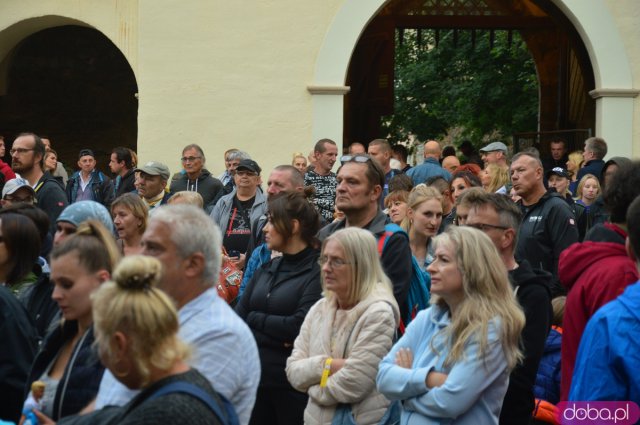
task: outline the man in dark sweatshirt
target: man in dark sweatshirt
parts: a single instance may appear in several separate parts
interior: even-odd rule
[[[496,247],[509,273],[509,277],[517,299],[525,314],[526,323],[522,333],[524,359],[511,373],[508,388],[504,400],[500,417],[500,425],[525,425],[530,422],[535,403],[533,389],[539,364],[542,357],[552,318],[551,298],[549,285],[552,279],[551,274],[542,270],[533,268],[527,260],[516,260],[514,256],[519,225],[521,220],[521,214],[518,207],[506,196],[493,193],[474,193],[464,199],[471,206],[465,225],[481,230],[488,235]]]
[[[216,178],[211,175],[209,171],[204,168],[206,160],[204,153],[201,147],[196,144],[187,145],[183,150],[181,160],[184,171],[176,176],[171,183],[170,188],[170,193],[176,193],[180,191],[194,191],[199,193],[203,197],[204,208],[206,212],[211,212],[216,201],[221,197],[223,189],[222,183]]]

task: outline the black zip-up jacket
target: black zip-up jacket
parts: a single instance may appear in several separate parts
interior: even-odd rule
[[[528,424],[533,412],[535,403],[533,390],[539,364],[543,354],[553,315],[551,301],[551,294],[549,286],[553,278],[550,273],[537,269],[532,268],[527,260],[518,261],[519,267],[509,272],[509,276],[512,286],[516,292],[516,297],[524,312],[526,323],[521,335],[522,336],[524,359],[511,373],[508,386],[500,416],[500,425],[517,425]]]
[[[68,200],[63,185],[48,172],[45,172],[36,185],[34,189],[36,194],[37,207],[43,210],[48,215],[50,222],[50,234],[54,235],[56,231],[56,221],[63,210],[68,204]]]
[[[305,317],[311,307],[321,298],[320,269],[318,262],[319,252],[312,248],[308,247],[299,253],[275,258],[257,270],[249,282],[245,291],[235,310],[238,315],[243,318],[252,331],[258,346],[261,363],[261,377],[260,386],[264,387],[292,389],[285,374],[286,359],[291,355],[294,341],[298,334]]]
[[[554,279],[551,289],[553,297],[565,292],[557,280],[558,272],[558,264],[560,253],[572,244],[578,242],[579,238],[575,217],[569,206],[559,194],[546,192],[536,204],[525,207],[520,200],[519,205],[523,213],[523,219],[518,234],[518,240],[515,254],[516,258],[528,260],[532,267],[541,269],[551,273]]]
[[[37,280],[24,289],[18,296],[19,301],[31,315],[35,325],[40,340],[44,339],[52,324],[59,315],[60,310],[57,303],[52,298],[52,294],[54,285],[50,281],[48,273],[43,273],[40,265],[34,266],[34,272],[37,277]]]
[[[222,196],[223,186],[220,180],[212,176],[208,170],[202,168],[200,175],[194,180],[190,180],[186,173],[179,174],[179,176],[173,179],[170,186],[170,192],[175,194],[179,191],[194,191],[199,193],[203,198],[204,210],[208,213],[210,213],[218,199]]]
[[[71,356],[58,385],[54,400],[52,420],[56,421],[63,417],[76,414],[80,411],[96,397],[104,370],[96,352],[92,347],[94,340],[93,328],[90,328],[73,348]],[[77,332],[77,321],[66,321],[63,325],[56,327],[45,339],[34,361],[25,390],[24,399],[28,395],[30,383],[39,379],[56,356],[66,341],[72,339]]]
[[[136,191],[135,184],[135,169],[130,169],[125,175],[124,177],[117,176],[113,181],[114,187],[114,197],[116,198],[124,194],[134,192]]]

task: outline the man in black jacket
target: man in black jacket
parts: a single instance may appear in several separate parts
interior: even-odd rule
[[[136,190],[135,185],[135,174],[132,154],[128,148],[122,147],[117,147],[112,150],[109,165],[110,171],[116,175],[114,182],[114,197],[117,197],[123,194],[137,191]]]
[[[208,170],[204,168],[206,160],[203,150],[198,144],[191,144],[184,147],[182,154],[181,161],[184,171],[175,176],[170,186],[170,192],[175,193],[179,191],[192,191],[197,192],[203,197],[204,209],[207,213],[211,213],[216,202],[223,195],[223,186],[219,179],[212,176]]]
[[[335,206],[345,214],[345,219],[331,223],[320,230],[318,236],[321,241],[336,231],[346,227],[356,226],[370,231],[377,239],[385,234],[385,225],[391,221],[380,209],[379,202],[385,182],[385,174],[381,167],[367,155],[358,154],[345,156],[341,158],[342,165],[338,171]],[[406,317],[407,309],[407,298],[411,280],[412,266],[412,256],[407,235],[399,232],[390,236],[386,241],[381,257],[382,266],[385,272],[392,282],[394,295],[401,312],[401,317]]]
[[[539,363],[542,357],[552,318],[549,284],[553,277],[549,273],[532,268],[528,260],[516,260],[514,254],[521,215],[518,208],[505,195],[473,192],[464,198],[470,207],[466,225],[484,231],[490,238],[496,247],[509,273],[509,277],[518,301],[524,312],[526,321],[522,334],[524,361],[514,369],[511,374],[500,417],[500,425],[527,425],[531,419],[535,404],[533,390]]]
[[[10,151],[12,159],[12,167],[13,171],[20,174],[34,188],[38,208],[42,209],[48,215],[50,222],[50,232],[52,236],[56,231],[56,221],[61,212],[68,204],[67,197],[61,184],[49,172],[45,172],[43,166],[45,151],[45,146],[39,136],[32,133],[22,133],[15,140]]]
[[[554,280],[551,288],[553,297],[564,292],[557,280],[559,254],[570,245],[577,242],[579,237],[575,218],[570,208],[559,194],[547,192],[543,182],[543,168],[539,158],[531,153],[522,152],[514,156],[510,169],[513,187],[517,195],[521,197],[519,204],[523,217],[518,233],[518,240],[515,254],[518,259],[527,259],[533,267],[542,269],[553,274]]]
[[[68,180],[66,189],[68,200],[70,204],[83,200],[92,200],[103,205],[109,210],[114,197],[113,183],[109,178],[96,168],[97,163],[94,152],[90,149],[82,149],[79,153],[77,166],[81,169],[74,173]]]

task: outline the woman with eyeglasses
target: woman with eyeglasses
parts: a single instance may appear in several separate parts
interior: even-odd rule
[[[261,363],[261,378],[250,424],[280,425],[297,424],[302,422],[304,409],[307,403],[307,395],[294,389],[286,379],[285,370],[286,360],[291,353],[294,341],[309,309],[321,296],[319,256],[319,243],[315,235],[319,229],[320,219],[319,213],[302,192],[282,192],[271,197],[268,203],[268,221],[263,230],[267,247],[272,253],[279,252],[282,256],[274,256],[272,260],[257,270],[250,280],[236,308],[238,315],[244,319],[252,331],[258,346]]]
[[[519,342],[525,319],[512,290],[504,264],[489,237],[481,231],[468,227],[451,226],[434,240],[435,259],[428,268],[431,277],[432,307],[420,312],[381,363],[377,375],[377,389],[390,399],[403,401],[401,423],[473,425],[480,424],[498,424],[503,401],[508,385],[510,372],[522,358]]]
[[[377,424],[386,412],[390,402],[375,389],[375,377],[379,362],[389,351],[400,320],[400,313],[392,291],[391,283],[381,267],[375,237],[368,231],[354,227],[349,227],[331,234],[324,242],[320,259],[324,297],[311,308],[295,341],[293,352],[287,361],[286,373],[290,383],[298,390],[308,393],[309,399],[304,415],[304,424],[330,424],[339,418],[350,417],[358,424]]]
[[[407,214],[402,226],[409,236],[411,250],[413,255],[424,272],[431,262],[433,258],[432,238],[436,236],[441,225],[443,213],[442,198],[442,194],[435,188],[421,184],[412,189],[409,195]]]
[[[92,349],[94,339],[91,294],[110,278],[111,273],[120,257],[112,235],[98,220],[89,220],[79,225],[76,232],[54,248],[51,254],[51,270],[50,279],[54,287],[52,297],[58,304],[62,315],[60,325],[52,329],[43,342],[33,364],[27,384],[37,380],[45,382],[46,390],[42,400],[42,413],[54,420],[77,413],[93,400],[97,394],[104,368]]]

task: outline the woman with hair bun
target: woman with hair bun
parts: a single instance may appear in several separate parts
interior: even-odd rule
[[[315,236],[319,229],[320,217],[316,209],[301,192],[281,192],[269,198],[268,207],[268,221],[264,228],[265,240],[269,250],[283,253],[257,270],[249,282],[235,311],[243,318],[251,329],[258,345],[261,362],[261,380],[250,424],[301,424],[307,400],[306,394],[296,391],[286,379],[285,366],[306,315],[311,307],[321,296],[319,256],[319,243]]]
[[[51,270],[50,279],[54,286],[52,298],[59,305],[62,316],[60,325],[53,329],[45,338],[33,364],[28,384],[37,380],[45,382],[47,389],[42,399],[42,410],[45,415],[56,420],[66,416],[76,414],[96,397],[104,369],[92,350],[94,338],[91,295],[104,282],[108,280],[120,256],[111,233],[98,221],[90,220],[79,225],[76,232],[54,248],[51,254]]]

